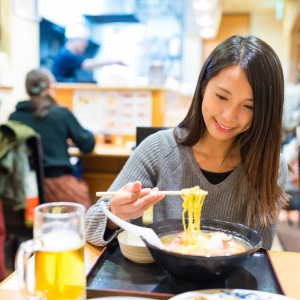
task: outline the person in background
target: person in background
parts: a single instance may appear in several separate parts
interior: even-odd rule
[[[88,59],[82,56],[88,46],[89,36],[90,34],[88,28],[85,27],[79,24],[71,24],[66,27],[65,33],[65,37],[67,41],[60,49],[54,61],[53,69],[52,71],[55,77],[58,82],[75,82],[75,72],[77,69],[90,70],[107,65],[115,64],[119,64],[123,65],[122,61],[102,62],[94,58]]]
[[[170,219],[182,219],[182,200],[180,196],[161,196],[156,194],[154,188],[165,191],[176,191],[197,186],[208,192],[203,205],[201,217],[205,219],[212,219],[244,224],[258,231],[262,238],[264,248],[271,249],[281,208],[288,203],[289,197],[284,191],[288,167],[280,153],[281,145],[284,82],[282,68],[279,58],[270,46],[257,37],[235,35],[225,40],[214,49],[202,67],[191,106],[184,120],[176,128],[160,131],[148,137],[137,147],[108,191],[128,191],[112,197],[103,197],[89,209],[86,215],[86,241],[95,245],[104,246],[114,238],[120,230],[116,224],[106,218],[98,202],[103,201],[113,214],[126,221],[140,217],[153,204],[153,218],[154,222]]]
[[[54,99],[55,89],[55,79],[52,73],[45,69],[36,69],[29,72],[26,77],[26,90],[30,99],[26,101],[19,102],[16,107],[16,111],[11,114],[9,119],[21,122],[32,128],[41,135],[43,152],[43,159],[45,174],[45,194],[47,202],[65,201],[82,203],[86,208],[90,207],[91,202],[87,185],[84,181],[73,176],[74,169],[69,160],[67,139],[71,139],[81,151],[87,153],[92,151],[95,145],[95,140],[93,134],[83,128],[72,113],[66,108],[58,105]]]

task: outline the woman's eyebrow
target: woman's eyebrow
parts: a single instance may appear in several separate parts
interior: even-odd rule
[[[227,93],[231,95],[232,95],[230,91],[229,91],[224,88],[218,86],[216,87]],[[254,100],[250,98],[249,99],[245,99],[245,100],[252,101]]]
[[[216,87],[227,93],[231,95],[232,95],[231,92],[230,92],[224,88],[218,86]]]

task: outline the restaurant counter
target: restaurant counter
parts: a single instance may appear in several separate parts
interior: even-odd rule
[[[300,300],[300,253],[275,251],[269,251],[273,264],[274,268],[277,274],[279,280],[286,295],[287,296]],[[0,284],[0,299],[11,300],[23,300],[26,299],[22,296],[17,287],[16,272],[14,272]],[[101,252],[102,248],[93,246],[87,243],[86,242],[85,249],[85,267],[86,275],[92,267],[97,258]]]

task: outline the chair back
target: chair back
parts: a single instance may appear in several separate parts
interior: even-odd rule
[[[153,134],[161,130],[165,130],[169,128],[166,127],[136,127],[136,147],[146,138],[152,134]],[[134,225],[143,226],[148,225],[147,222],[142,221],[145,219],[146,219],[146,215],[149,214],[150,210],[150,208],[144,215],[144,218],[143,216],[136,219],[132,220],[132,222]]]
[[[38,133],[37,136],[35,136],[27,140],[27,145],[32,151],[33,164],[32,166],[36,172],[38,189],[39,197],[39,204],[42,204],[46,202],[45,198],[44,183],[44,176],[43,157],[42,159],[43,153],[41,139],[40,135]]]
[[[25,211],[26,210],[22,209],[15,211],[12,206],[5,202],[2,203],[2,204],[6,230],[7,236],[12,235],[17,238],[32,238],[32,228],[26,226],[25,221]],[[39,204],[45,203],[44,180],[44,172],[42,156],[42,147],[40,134],[28,139],[27,141],[29,160],[30,166],[36,173],[37,186],[38,188]]]
[[[147,137],[150,135],[155,133],[161,130],[169,129],[166,127],[136,127],[136,147]]]

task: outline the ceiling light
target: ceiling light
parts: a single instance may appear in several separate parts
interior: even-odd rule
[[[194,9],[202,11],[210,10],[214,8],[215,4],[215,1],[211,0],[212,1],[206,0],[196,0],[198,1],[194,1],[193,5]]]
[[[204,28],[200,30],[200,35],[204,38],[211,38],[215,36],[216,35],[216,31],[212,28],[209,27],[205,28]]]
[[[203,16],[197,18],[197,24],[203,27],[211,26],[213,23],[213,18],[207,15],[203,15]]]

